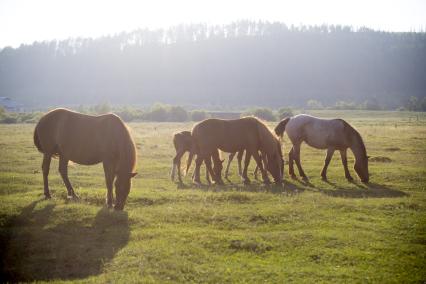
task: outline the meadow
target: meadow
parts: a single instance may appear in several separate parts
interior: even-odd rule
[[[138,149],[138,171],[124,211],[116,212],[104,206],[106,191],[102,165],[92,166],[71,165],[69,169],[70,180],[80,198],[79,202],[66,199],[66,190],[57,170],[57,159],[52,162],[50,174],[50,186],[53,196],[52,200],[44,200],[41,169],[42,156],[32,144],[34,124],[0,125],[0,229],[1,281],[39,281],[103,283],[183,283],[285,283],[289,282],[304,283],[320,282],[337,283],[424,283],[426,279],[426,114],[405,112],[341,111],[312,111],[309,113],[323,117],[342,117],[358,129],[364,139],[370,159],[370,183],[366,186],[357,179],[352,184],[346,181],[338,152],[334,156],[328,171],[329,182],[321,181],[320,174],[326,152],[302,146],[302,165],[310,179],[309,183],[289,179],[286,171],[284,188],[276,186],[266,186],[250,177],[253,184],[244,186],[237,175],[236,162],[232,165],[230,181],[224,186],[193,186],[188,174],[183,186],[171,181],[169,176],[173,155],[172,136],[174,132],[191,129],[193,123],[158,123],[136,122],[129,124]],[[353,156],[349,153],[350,170],[354,178]],[[284,137],[284,153],[290,149],[288,139]],[[255,168],[252,160],[249,171]]]

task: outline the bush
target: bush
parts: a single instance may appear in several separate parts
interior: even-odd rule
[[[339,101],[337,101],[332,109],[343,110],[353,110],[357,109],[357,105],[353,102]]]
[[[114,111],[114,113],[120,117],[123,121],[128,122],[138,119],[141,119],[143,115],[143,113],[141,110],[133,109],[127,107]]]
[[[196,110],[192,111],[190,115],[190,119],[193,121],[200,121],[205,120],[208,116],[206,112],[202,110]]]
[[[183,107],[179,106],[173,106],[168,109],[168,121],[177,122],[183,122],[187,120],[188,120],[188,114],[186,110]]]
[[[270,121],[276,121],[276,118],[272,111],[273,110],[271,110],[267,108],[257,108],[246,111],[241,115],[243,116],[247,116],[252,115],[257,117],[263,120]]]
[[[169,106],[158,104],[157,104],[152,107],[150,111],[142,115],[145,120],[151,121],[164,122],[168,121],[175,122],[180,122],[187,121],[189,116],[188,113],[183,107],[179,106]]]
[[[364,103],[360,105],[360,108],[366,110],[380,110],[384,108],[378,103],[377,99],[373,98],[374,99],[369,99],[365,101],[364,102]]]
[[[17,123],[18,121],[18,120],[17,116],[13,115],[7,115],[2,117],[0,122],[3,123],[10,124]]]
[[[100,104],[99,104],[95,106],[91,109],[92,111],[93,112],[97,114],[105,114],[111,112],[111,108],[109,104],[110,103],[105,102]]]
[[[310,109],[323,109],[323,104],[319,101],[311,99],[312,100],[308,100],[307,104],[307,108]]]
[[[291,109],[289,108],[281,108],[278,110],[278,114],[279,120],[281,120],[287,117],[292,117],[294,115]]]

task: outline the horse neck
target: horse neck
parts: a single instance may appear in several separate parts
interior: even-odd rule
[[[358,133],[352,132],[351,135],[350,140],[351,142],[349,147],[353,153],[355,157],[355,159],[360,161],[366,157],[365,147],[363,142],[361,138]]]
[[[119,171],[127,174],[132,172],[134,170],[135,160],[135,147],[129,133],[125,130],[126,133],[123,135],[121,135],[122,139],[120,139],[118,143],[119,157],[118,163],[117,167]]]

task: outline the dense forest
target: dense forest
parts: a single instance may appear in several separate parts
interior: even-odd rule
[[[22,45],[18,48],[5,47],[0,52],[0,96],[11,98],[29,107],[109,103],[113,105],[150,105],[157,102],[207,108],[242,108],[250,106],[278,107],[285,106],[306,106],[308,101],[330,106],[338,101],[377,104],[386,108],[394,108],[403,104],[413,96],[422,99],[426,96],[426,32],[392,33],[338,26],[288,26],[283,23],[240,21],[228,25],[212,26],[201,24],[181,25],[166,29],[151,30],[143,29],[100,38],[76,38],[58,41],[35,42],[31,45]]]

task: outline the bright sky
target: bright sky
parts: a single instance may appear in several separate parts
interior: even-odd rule
[[[190,23],[225,24],[242,19],[280,21],[289,25],[294,24],[320,25],[324,23],[329,24],[351,25],[355,27],[365,26],[370,28],[388,31],[426,31],[426,0],[295,0],[291,1],[283,0],[263,0],[259,1],[241,0],[121,0],[114,1],[110,0],[0,0],[0,48],[7,46],[17,47],[22,43],[31,43],[35,41],[58,39],[81,36],[86,37],[94,37],[147,27],[151,28],[166,27],[182,23]]]

